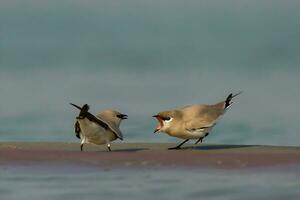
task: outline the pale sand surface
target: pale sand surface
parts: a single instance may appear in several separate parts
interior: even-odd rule
[[[167,150],[167,148],[177,144],[153,143],[112,143],[112,152],[108,152],[105,146],[87,145],[84,146],[84,152],[80,152],[80,148],[78,143],[42,142],[2,142],[0,145],[0,167],[11,166],[40,167],[45,168],[49,167],[70,166],[94,169],[145,169],[149,168],[154,169],[178,169],[182,168],[197,169],[224,169],[228,170],[239,169],[264,169],[262,170],[277,169],[287,171],[291,169],[300,173],[300,147],[259,146],[257,145],[216,145],[200,144],[196,146],[190,145],[181,150]]]

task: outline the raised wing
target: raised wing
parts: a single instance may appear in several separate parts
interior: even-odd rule
[[[75,124],[75,133],[77,138],[80,139],[81,139],[80,133],[81,133],[80,125],[78,121],[76,121]]]
[[[99,125],[105,129],[107,130],[109,127],[109,125],[104,121],[98,118],[92,114],[88,112],[86,114],[86,118],[90,120],[90,121],[95,123]]]
[[[92,122],[93,122],[99,125],[105,129],[109,129],[121,140],[123,140],[123,136],[120,130],[117,128],[113,126],[101,119],[95,116],[86,110],[85,109],[84,113],[79,113],[83,115],[81,116],[84,116]],[[82,108],[74,104],[70,103],[72,105],[77,108],[82,112]]]
[[[91,121],[100,125],[104,128],[106,129],[110,129],[120,140],[123,140],[123,136],[122,133],[118,127],[116,127],[113,125],[109,123],[104,121],[104,120],[97,117],[88,112],[87,118]]]
[[[109,128],[111,129],[113,133],[115,133],[116,136],[121,140],[123,140],[123,135],[119,128],[114,126],[115,125],[110,125],[109,123]]]

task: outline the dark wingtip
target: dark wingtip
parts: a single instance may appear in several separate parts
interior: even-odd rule
[[[71,105],[79,109],[80,111],[82,108],[72,103],[68,103]]]
[[[233,95],[231,92],[226,99],[225,102],[225,108],[229,107],[231,103],[232,97],[233,99]]]
[[[88,111],[90,107],[88,106],[90,105],[87,104],[83,105],[82,110],[87,111]]]
[[[231,102],[233,98],[241,94],[243,92],[241,91],[239,92],[238,93],[233,95],[233,93],[230,93],[226,99],[225,102],[225,109],[229,107],[232,103],[233,102]]]
[[[243,91],[241,91],[236,94],[231,97],[233,98],[243,93]]]

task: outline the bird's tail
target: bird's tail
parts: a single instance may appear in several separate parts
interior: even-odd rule
[[[232,93],[230,94],[229,95],[226,99],[225,102],[225,107],[224,105],[225,108],[223,109],[227,109],[233,104],[232,99],[237,96],[241,94],[243,92],[240,92],[234,95]]]

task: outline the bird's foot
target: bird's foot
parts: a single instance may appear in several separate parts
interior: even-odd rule
[[[195,145],[199,143],[199,142],[202,143],[203,138],[198,139],[195,143]]]
[[[168,148],[170,150],[177,150],[181,149],[181,146],[188,141],[190,140],[188,139],[185,140],[177,146],[176,147]]]
[[[107,145],[108,151],[112,151],[111,150],[110,144]]]
[[[168,150],[178,150],[182,148],[178,146],[174,147],[168,148]]]

